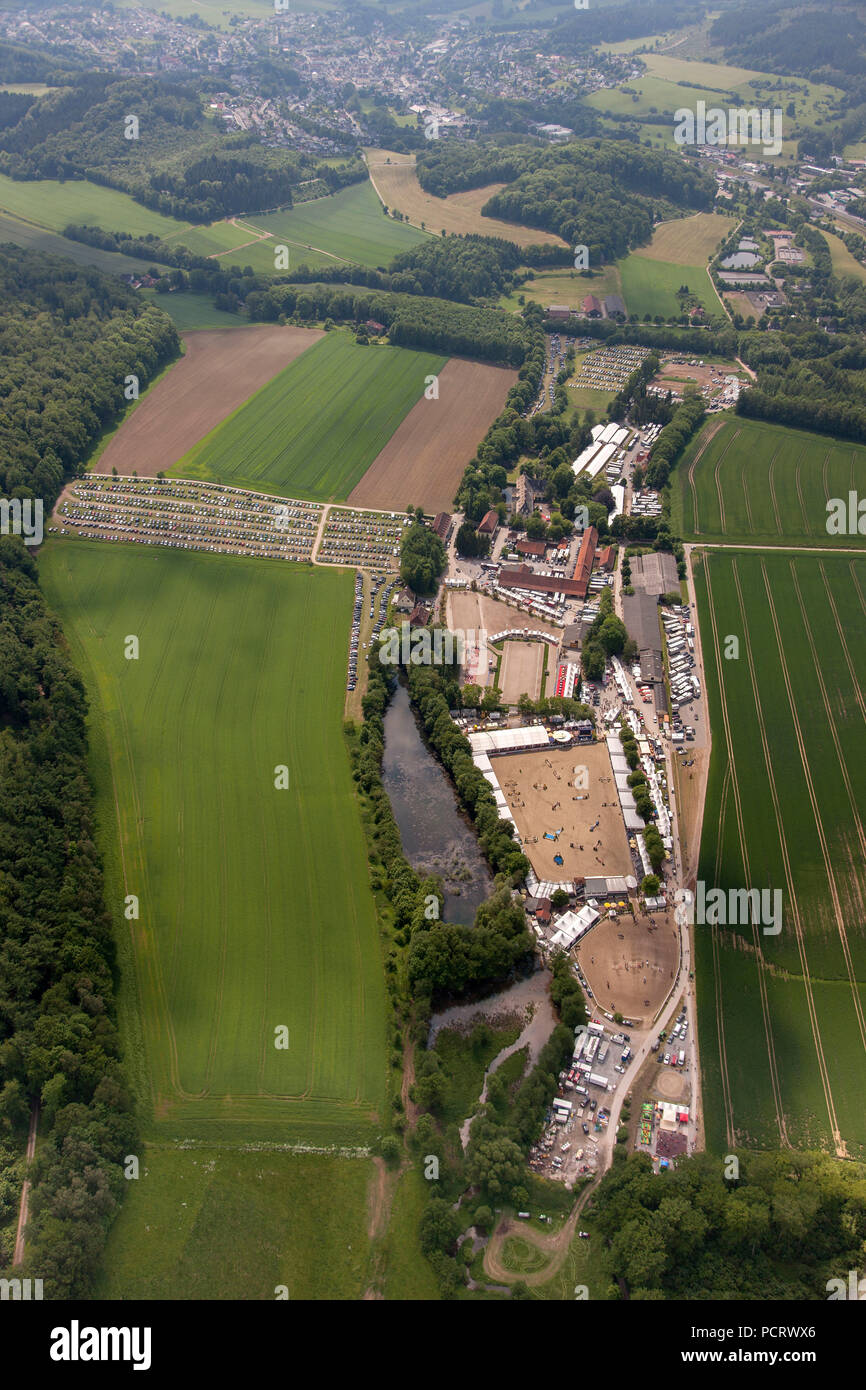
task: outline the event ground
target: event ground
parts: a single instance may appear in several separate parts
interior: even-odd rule
[[[664,1000],[676,975],[679,952],[677,929],[672,915],[653,914],[634,918],[629,914],[622,914],[616,919],[605,919],[590,931],[577,947],[578,960],[600,1008],[637,1021],[650,1021]]]
[[[538,640],[506,641],[503,645],[503,654],[498,683],[501,689],[503,701],[509,704],[516,704],[522,694],[527,694],[533,701],[540,695],[545,649],[549,644]]]
[[[606,743],[559,749],[551,748],[493,758],[492,764],[515,820],[526,853],[540,880],[558,881],[594,875],[626,875],[634,872]],[[586,789],[579,792],[574,787],[576,767],[587,767]],[[555,841],[542,838],[548,832],[560,832]],[[563,865],[554,863],[555,854],[562,854]]]

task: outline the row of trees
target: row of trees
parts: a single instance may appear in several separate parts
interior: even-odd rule
[[[70,662],[58,624],[48,612],[36,579],[36,566],[17,537],[0,537],[0,860],[4,888],[0,898],[0,1138],[24,1143],[32,1104],[40,1103],[40,1141],[35,1161],[25,1268],[15,1272],[43,1278],[47,1297],[58,1299],[86,1296],[124,1183],[121,1166],[127,1154],[136,1153],[133,1108],[121,1064],[114,995],[115,956],[110,920],[105,909],[102,866],[95,844],[93,794],[87,771],[86,699],[82,681]],[[10,1248],[0,1249],[2,1272],[9,1276]],[[12,1149],[0,1143],[0,1159],[11,1157]]]
[[[346,286],[316,283],[306,285],[276,284],[268,290],[249,293],[246,302],[247,312],[252,320],[273,321],[290,316],[306,321],[331,317],[334,321],[360,323],[372,318],[386,326],[391,341],[398,345],[457,355],[465,355],[516,367],[522,365],[526,352],[526,333],[520,320],[492,309],[472,308],[444,300],[378,291],[363,292]]]

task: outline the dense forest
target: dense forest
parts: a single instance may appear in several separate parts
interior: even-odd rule
[[[482,213],[553,232],[569,243],[587,246],[591,266],[610,260],[651,239],[654,222],[683,210],[705,210],[712,207],[715,191],[712,177],[672,153],[643,148],[630,142],[593,139],[554,146],[436,143],[418,155],[417,168],[420,185],[435,197],[500,181],[509,185],[486,201]]]
[[[203,115],[201,94],[197,85],[174,80],[89,73],[76,78],[72,85],[49,92],[30,106],[16,124],[0,129],[0,171],[17,179],[86,179],[125,191],[139,202],[166,215],[200,223],[243,212],[259,211],[292,204],[292,187],[303,180],[321,176],[332,190],[366,175],[359,165],[348,175],[321,164],[312,157],[285,150],[265,149],[253,134],[223,134]],[[137,135],[129,136],[128,115],[138,119]]]
[[[816,0],[768,0],[759,7],[749,3],[715,18],[709,37],[710,43],[724,48],[726,60],[755,70],[797,75],[848,88],[866,78],[866,16],[861,5],[852,3],[829,6]]]
[[[3,867],[0,919],[0,1155],[10,1167],[0,1174],[0,1217],[8,1218],[17,1207],[22,1169],[7,1141],[23,1145],[33,1103],[41,1107],[25,1267],[15,1272],[44,1279],[46,1299],[86,1295],[124,1182],[121,1163],[134,1148],[135,1122],[121,1064],[114,1001],[114,947],[104,902],[102,868],[94,842],[93,792],[87,774],[86,699],[82,682],[71,663],[58,625],[46,609],[33,562],[18,537],[0,537],[0,861]],[[6,1227],[0,1247],[0,1271],[8,1276],[14,1223]]]
[[[705,1153],[678,1160],[676,1170],[659,1179],[646,1155],[618,1159],[604,1178],[590,1208],[595,1227],[606,1243],[621,1298],[663,1299],[826,1301],[828,1280],[836,1277],[848,1281],[848,1270],[861,1267],[866,1230],[866,1177],[860,1165],[844,1165],[823,1154],[784,1152],[738,1155],[739,1177],[727,1178],[720,1158]]]
[[[154,305],[145,304],[117,278],[9,245],[0,248],[0,429],[0,488],[5,496],[39,496],[50,510],[66,478],[82,466],[102,430],[116,420],[128,403],[123,391],[127,374],[138,376],[140,388],[180,352],[179,340],[173,322]]]

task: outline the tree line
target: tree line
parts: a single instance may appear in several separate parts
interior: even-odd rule
[[[36,566],[18,537],[0,537],[0,852],[4,889],[0,897],[0,1139],[0,1164],[12,1154],[9,1141],[24,1145],[32,1104],[39,1103],[39,1144],[32,1170],[33,1186],[24,1266],[14,1273],[44,1279],[46,1298],[86,1297],[124,1186],[122,1163],[136,1148],[136,1125],[121,1058],[114,993],[115,951],[104,895],[103,869],[95,842],[94,799],[87,768],[87,704],[83,684],[71,661],[57,621],[50,615],[37,581]],[[10,1244],[0,1244],[0,1268],[10,1276]],[[0,1170],[0,1217],[4,1216],[4,1177]]]
[[[0,490],[7,497],[40,497],[50,511],[66,479],[82,466],[103,429],[118,419],[128,402],[124,392],[127,375],[135,375],[142,390],[160,369],[180,353],[180,342],[173,322],[157,306],[144,303],[117,278],[39,253],[7,245],[0,249],[0,387],[4,407],[0,415]]]
[[[333,285],[317,283],[304,285],[277,284],[265,291],[254,291],[246,297],[246,310],[253,321],[276,321],[292,316],[300,322],[329,318],[335,321],[361,323],[371,318],[387,327],[390,341],[396,345],[477,358],[518,368],[523,361],[526,350],[524,325],[516,317],[491,309],[466,307],[444,300],[384,291],[361,292],[343,284]]]

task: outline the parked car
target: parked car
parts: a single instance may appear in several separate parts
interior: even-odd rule
[[[582,1130],[585,1135],[589,1135],[589,1126],[585,1121],[582,1125]]]

